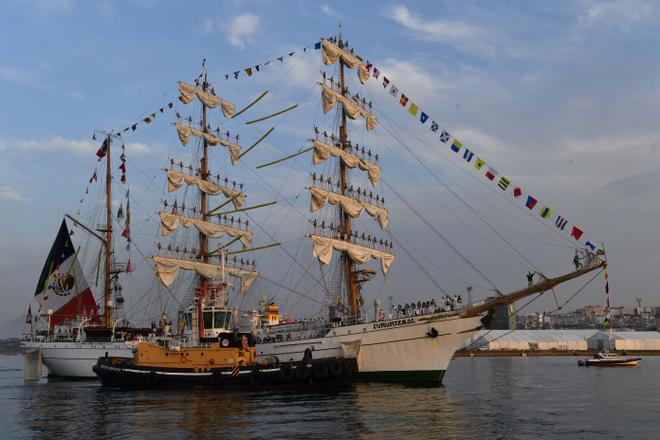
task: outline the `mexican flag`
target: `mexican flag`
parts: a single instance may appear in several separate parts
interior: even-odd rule
[[[52,309],[51,322],[51,327],[60,324],[67,319],[73,319],[81,315],[85,315],[94,321],[98,322],[98,307],[83,272],[80,264],[65,221],[63,220],[60,228],[43,268],[35,293],[35,299],[44,313]]]

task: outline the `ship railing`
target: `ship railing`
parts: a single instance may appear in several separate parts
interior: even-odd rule
[[[263,327],[263,336],[260,338],[262,343],[282,342],[293,341],[321,337],[325,336],[331,328],[331,323],[321,320],[309,320]]]
[[[363,324],[367,322],[367,320],[366,316],[353,316],[351,317],[347,317],[343,318],[339,321],[333,323],[332,325],[335,327],[347,326],[348,325]]]

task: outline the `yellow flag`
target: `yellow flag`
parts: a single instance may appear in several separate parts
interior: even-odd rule
[[[475,169],[480,170],[486,163],[485,161],[478,157],[477,158],[474,165]]]
[[[411,104],[408,111],[411,115],[416,116],[418,112],[419,108],[418,107],[415,103],[411,103]]]

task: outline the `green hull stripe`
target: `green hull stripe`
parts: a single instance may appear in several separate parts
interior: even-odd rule
[[[364,381],[387,382],[434,382],[440,385],[446,371],[442,370],[417,370],[415,371],[385,371],[363,372],[358,372],[358,381]]]

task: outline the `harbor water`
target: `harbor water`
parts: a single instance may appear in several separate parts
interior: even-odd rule
[[[23,384],[22,356],[0,356],[0,438],[225,438],[234,439],[337,438],[476,439],[480,438],[525,439],[607,439],[660,438],[660,357],[645,357],[637,368],[586,368],[577,366],[578,358],[566,357],[459,358],[452,362],[443,387],[418,387],[388,384],[364,383],[337,390],[222,392],[199,391],[123,391],[102,389],[97,381],[41,380]]]

